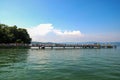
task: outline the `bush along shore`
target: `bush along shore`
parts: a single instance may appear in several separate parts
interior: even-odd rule
[[[9,26],[4,24],[0,24],[0,48],[3,48],[1,49],[6,48],[29,48],[29,44],[31,43],[31,39],[26,29],[21,28],[17,28],[17,26],[16,25],[12,26]]]

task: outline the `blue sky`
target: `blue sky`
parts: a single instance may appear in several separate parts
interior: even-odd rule
[[[120,35],[119,37],[120,31],[120,0],[0,0],[0,22],[3,23],[10,25],[16,25],[19,27],[27,28],[29,30],[28,31],[33,39],[33,41],[80,41],[84,42],[85,41],[120,41]],[[34,27],[34,30],[38,30],[36,34],[38,34],[39,35],[34,35],[34,32],[36,31],[31,31]],[[44,30],[45,30],[46,34],[45,32],[44,37],[41,35]],[[58,36],[58,33],[61,33],[62,36]],[[53,38],[54,40],[51,39],[49,40],[49,38]],[[66,39],[66,36],[70,36],[68,37]]]

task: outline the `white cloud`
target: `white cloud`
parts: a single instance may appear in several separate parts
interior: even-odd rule
[[[36,27],[30,28],[27,29],[31,36],[31,37],[36,35],[45,36],[45,35],[53,30],[53,28],[52,24],[41,24]]]
[[[48,42],[84,42],[97,41],[101,41],[99,42],[105,41],[103,42],[108,41],[120,41],[120,38],[118,33],[114,34],[115,33],[101,34],[103,33],[88,34],[84,34],[82,33],[78,30],[72,30],[74,31],[70,30],[61,30],[56,28],[51,24],[41,24],[35,27],[27,28],[28,32],[29,33],[31,38],[32,38],[32,41]]]
[[[64,30],[61,30],[54,28],[52,24],[41,24],[35,27],[29,28],[27,28],[28,32],[29,33],[31,38],[32,38],[32,41],[36,41],[49,42],[64,42],[68,41],[66,42],[73,41],[78,41],[80,37],[81,38],[83,35],[79,30],[75,31],[74,29],[74,31],[66,30],[62,31]]]
[[[81,36],[82,36],[81,32],[79,31],[63,31],[63,32],[60,30],[53,30],[57,35],[61,35],[66,36],[64,35],[70,36],[68,35],[73,36],[75,35],[76,37],[76,35]]]

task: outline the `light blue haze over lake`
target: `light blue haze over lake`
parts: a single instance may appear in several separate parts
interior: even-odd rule
[[[52,49],[54,50],[48,49],[43,50],[31,49],[0,49],[0,80],[120,80],[120,49],[118,46],[115,50],[114,48],[112,49]]]

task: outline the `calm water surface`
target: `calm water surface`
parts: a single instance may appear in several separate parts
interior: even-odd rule
[[[49,50],[51,49],[41,50],[21,49],[0,49],[0,80],[120,80],[120,48],[116,48],[118,49],[57,49]]]

